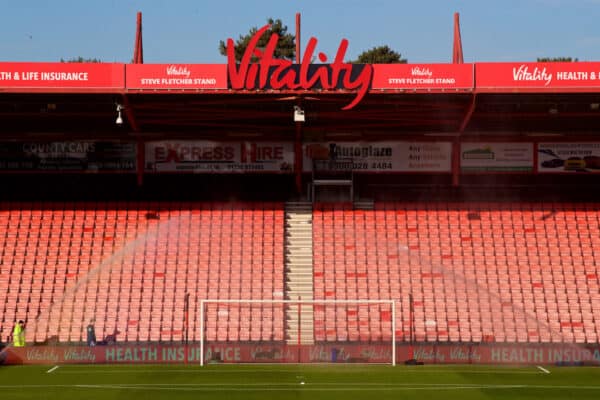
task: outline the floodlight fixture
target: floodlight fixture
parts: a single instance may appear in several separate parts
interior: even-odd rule
[[[305,112],[302,108],[298,106],[294,106],[294,122],[305,122]]]
[[[124,107],[120,104],[117,103],[116,105],[117,117],[115,123],[118,125],[122,125],[123,123],[122,112],[124,109]]]

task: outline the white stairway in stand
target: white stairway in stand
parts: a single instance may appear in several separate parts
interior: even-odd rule
[[[285,245],[285,258],[286,300],[313,300],[313,252],[312,203],[298,202],[288,202],[286,206]],[[314,327],[313,304],[302,304],[299,311],[298,304],[289,304],[286,308],[286,339],[289,344],[314,344]]]

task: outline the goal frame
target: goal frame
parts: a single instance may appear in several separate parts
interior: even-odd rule
[[[372,304],[389,304],[391,308],[391,323],[392,333],[391,337],[392,343],[392,358],[391,365],[396,367],[396,300],[316,300],[292,300],[284,299],[280,300],[248,299],[200,299],[200,310],[199,314],[200,320],[200,366],[205,366],[205,356],[205,331],[204,320],[205,314],[204,310],[206,304],[214,303],[223,304],[239,304],[243,303],[250,304],[297,304],[300,308],[303,304],[310,305],[325,305],[346,304],[351,305],[355,304],[359,305]]]

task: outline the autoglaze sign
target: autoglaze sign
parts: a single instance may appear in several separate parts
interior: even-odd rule
[[[448,142],[342,142],[310,143],[304,144],[304,172],[312,171],[312,159],[329,160],[336,160],[333,164],[323,163],[323,167],[328,168],[334,168],[351,169],[356,172],[438,172],[447,173],[451,171],[451,154],[452,144]]]
[[[271,26],[266,24],[251,38],[239,64],[235,61],[234,40],[229,38],[227,42],[228,69],[231,88],[238,90],[243,89],[248,90],[263,89],[282,90],[315,89],[319,88],[324,90],[341,89],[357,91],[356,97],[342,109],[351,109],[359,103],[368,91],[373,74],[373,65],[359,65],[344,62],[349,41],[343,39],[340,44],[334,60],[331,64],[311,65],[317,43],[317,39],[313,37],[309,40],[300,66],[295,66],[290,60],[277,59],[273,56],[280,36],[273,33],[264,49],[259,49],[256,44]],[[319,52],[317,56],[320,62],[325,63],[329,60],[326,54]],[[258,58],[258,63],[252,63],[252,57]]]

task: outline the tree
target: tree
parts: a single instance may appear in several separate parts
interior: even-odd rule
[[[276,33],[279,35],[279,39],[277,47],[275,51],[274,57],[280,59],[295,60],[295,36],[289,33],[286,25],[284,25],[280,19],[274,20],[270,17],[267,22],[272,27],[259,39],[257,46],[259,48],[264,48],[273,34]],[[252,27],[246,35],[240,35],[239,39],[234,43],[235,55],[236,61],[240,62],[245,51],[251,39],[257,31],[258,27]],[[220,54],[226,56],[227,54],[227,46],[226,41],[220,40],[219,47]],[[253,62],[257,61],[253,55],[252,60]]]
[[[573,59],[572,57],[540,57],[542,58],[537,58],[537,62],[578,62],[578,58]]]
[[[378,46],[366,51],[363,51],[353,63],[366,64],[386,64],[403,63],[407,63],[407,60],[401,58],[401,54],[396,52],[392,50],[389,46],[385,45],[386,46]]]
[[[95,58],[86,58],[79,56],[80,57],[71,58],[66,60],[62,58],[60,60],[61,63],[99,63],[103,62],[99,59]]]

